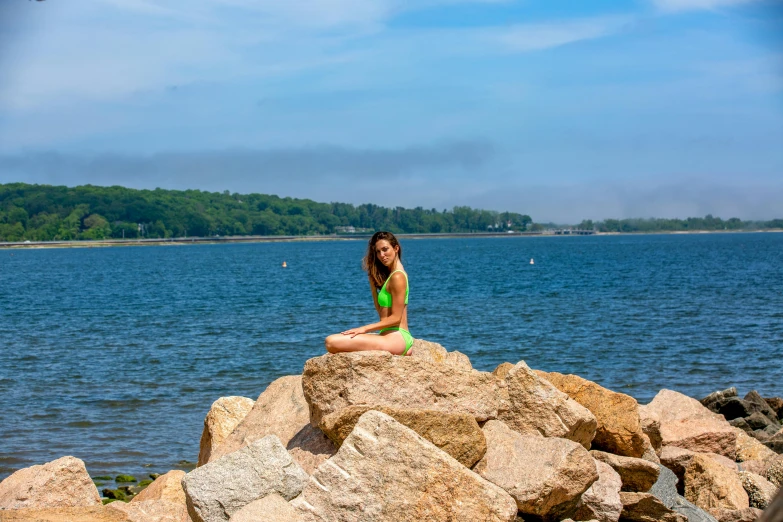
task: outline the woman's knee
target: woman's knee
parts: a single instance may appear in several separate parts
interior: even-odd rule
[[[339,340],[340,334],[333,334],[328,336],[325,340],[325,346],[326,350],[330,353],[334,353],[338,351],[337,347],[339,344]]]

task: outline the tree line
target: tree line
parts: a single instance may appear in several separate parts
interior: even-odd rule
[[[0,185],[0,241],[89,240],[115,238],[157,238],[260,235],[285,235],[300,236],[387,230],[397,233],[456,233],[498,231],[538,231],[569,226],[533,222],[530,216],[516,213],[491,211],[459,206],[450,210],[391,208],[370,204],[320,203],[310,200],[259,194],[217,193],[194,190],[137,190],[118,186],[102,187],[89,185],[73,187],[13,183]],[[783,218],[764,221],[743,221],[735,217],[726,220],[708,215],[702,218],[670,219],[665,218],[585,220],[573,227],[601,232],[654,232],[708,230],[756,230],[783,228]]]
[[[73,187],[13,183],[0,185],[0,241],[88,240],[114,238],[153,238],[263,235],[291,235],[300,236],[387,230],[397,233],[441,233],[525,230],[533,223],[530,216],[508,212],[499,212],[460,207],[441,211],[419,207],[413,209],[384,207],[372,204],[320,203],[310,200],[259,194],[217,193],[194,190],[137,190],[118,186],[102,187],[89,185]]]

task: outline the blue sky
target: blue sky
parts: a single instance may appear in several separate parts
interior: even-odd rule
[[[526,213],[538,221],[577,222],[584,218],[721,216],[760,220],[783,216],[783,2],[758,0],[519,1],[505,0],[67,0],[1,0],[0,5],[0,182],[113,185],[262,193],[329,201],[443,209],[458,205]]]

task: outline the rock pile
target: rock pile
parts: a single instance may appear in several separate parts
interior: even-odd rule
[[[736,388],[732,388],[715,392],[699,401],[708,409],[723,416],[733,426],[739,428],[777,453],[783,455],[783,426],[781,422],[783,418],[783,399],[779,397],[769,398],[763,398],[755,391],[749,392],[743,399],[739,398]]]
[[[131,501],[104,505],[80,460],[69,457],[16,472],[0,484],[0,521],[170,522],[465,521],[721,522],[757,519],[783,482],[783,457],[753,429],[748,431],[724,413],[747,405],[744,421],[757,414],[771,421],[775,403],[750,394],[741,400],[731,390],[710,395],[701,402],[669,390],[662,390],[649,405],[641,406],[634,399],[576,376],[531,370],[523,361],[503,364],[491,373],[474,370],[465,354],[449,352],[435,343],[417,340],[411,357],[397,357],[384,352],[329,354],[306,361],[302,376],[285,376],[274,382],[254,401],[238,397],[220,398],[206,416],[198,467],[189,473],[174,470],[160,477]]]

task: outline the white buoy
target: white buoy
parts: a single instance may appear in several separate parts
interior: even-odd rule
[[[283,261],[282,266],[284,268],[288,267],[287,266],[287,265],[286,261]]]
[[[533,265],[535,264],[534,261],[535,260],[531,258],[530,260],[530,264]]]

